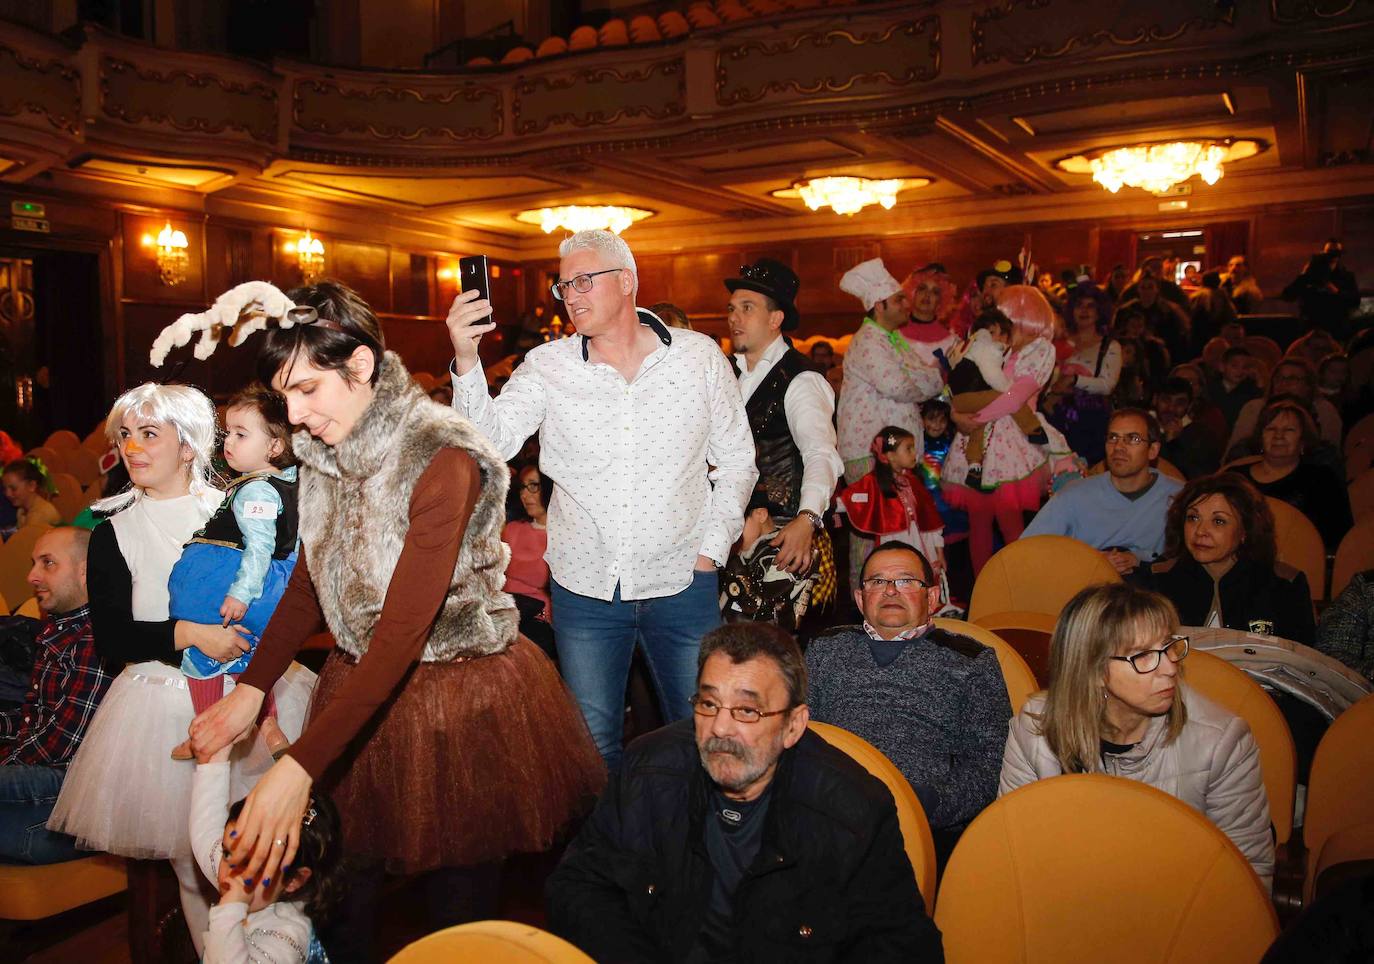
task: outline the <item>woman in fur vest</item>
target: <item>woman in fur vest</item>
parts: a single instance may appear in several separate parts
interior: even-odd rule
[[[461,415],[430,400],[384,343],[377,317],[354,291],[328,282],[290,292],[296,326],[269,328],[258,362],[258,376],[286,397],[299,463],[300,560],[281,602],[236,690],[197,718],[191,728],[194,749],[201,760],[241,736],[256,719],[264,695],[308,637],[327,626],[337,645],[324,663],[305,731],[246,799],[230,860],[249,884],[267,885],[295,856],[301,821],[313,785],[330,793],[342,813],[346,853],[371,867],[356,879],[347,937],[328,949],[332,957],[369,956],[371,914],[382,868],[394,873],[430,872],[430,908],[434,926],[495,915],[501,861],[510,853],[546,850],[566,824],[593,802],[604,782],[604,769],[580,714],[549,660],[517,631],[518,611],[502,587],[509,552],[500,539],[510,472],[489,443]]]

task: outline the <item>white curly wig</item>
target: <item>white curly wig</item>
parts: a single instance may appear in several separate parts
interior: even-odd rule
[[[216,476],[212,464],[217,438],[217,420],[213,402],[197,388],[181,385],[165,385],[149,382],[124,392],[114,403],[106,419],[106,435],[112,446],[119,447],[121,429],[126,418],[132,413],[175,428],[179,442],[188,446],[193,455],[190,465],[190,494],[197,496],[212,509],[222,500],[222,493],[215,489]],[[144,495],[137,485],[128,490],[98,501],[91,506],[96,513],[113,514],[135,503]]]

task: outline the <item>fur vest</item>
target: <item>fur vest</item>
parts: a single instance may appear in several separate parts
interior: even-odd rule
[[[293,436],[293,449],[302,466],[299,485],[299,532],[320,607],[339,648],[358,659],[367,651],[408,532],[410,503],[417,480],[443,447],[465,450],[478,464],[482,485],[465,533],[445,601],[431,629],[421,659],[430,662],[503,652],[517,636],[518,614],[511,597],[502,591],[509,552],[501,537],[510,472],[494,448],[463,416],[430,400],[414,382],[396,353],[386,352],[373,399],[347,438],[332,447],[302,431]]]

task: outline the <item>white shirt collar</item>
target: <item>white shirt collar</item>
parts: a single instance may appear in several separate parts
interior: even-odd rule
[[[763,353],[760,358],[759,362],[752,370],[747,366],[745,353],[735,353],[734,357],[738,364],[741,374],[748,373],[772,366],[784,355],[790,346],[780,332],[775,339]]]

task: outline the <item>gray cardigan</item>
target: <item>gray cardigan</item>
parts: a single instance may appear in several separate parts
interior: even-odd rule
[[[1171,744],[1163,744],[1167,716],[1152,719],[1144,737],[1129,753],[1105,756],[1104,773],[1138,781],[1161,790],[1196,808],[1231,838],[1268,889],[1272,889],[1275,856],[1267,798],[1261,776],[1258,749],[1247,723],[1183,685],[1179,688],[1187,710],[1187,721],[1179,737]],[[1039,731],[1036,716],[1044,709],[1044,694],[1030,698],[1011,724],[1001,771],[999,796],[1037,780],[1062,775],[1062,767]]]

